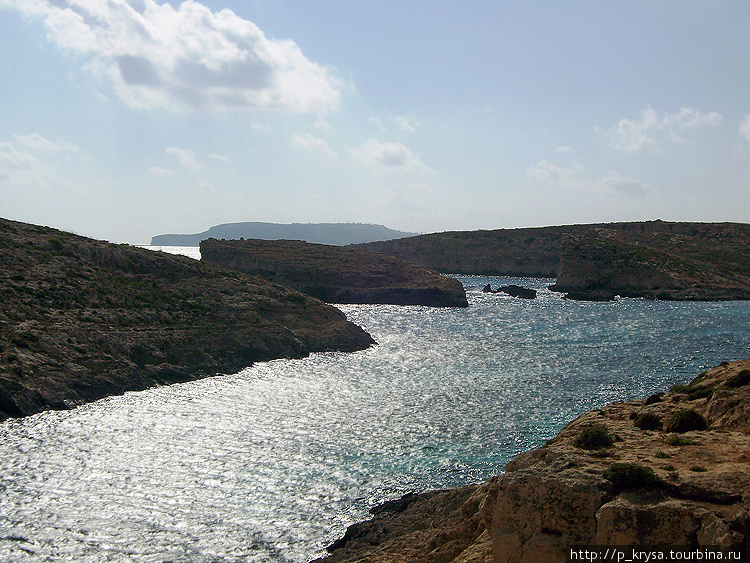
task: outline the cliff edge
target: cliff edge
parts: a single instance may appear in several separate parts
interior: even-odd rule
[[[735,223],[703,223],[656,221],[438,233],[384,242],[369,243],[360,247],[387,253],[444,272],[483,275],[546,277],[557,278],[557,283],[550,289],[566,293],[569,298],[585,300],[609,300],[616,296],[679,300],[719,300],[750,299],[750,225]]]
[[[65,409],[114,394],[239,370],[257,361],[302,357],[314,351],[366,349],[374,340],[360,328],[347,321],[343,312],[297,291],[239,273],[225,271],[188,258],[98,241],[49,228],[0,219],[0,419],[24,416],[49,409]]]
[[[374,510],[379,513],[372,520],[351,526],[344,537],[330,548],[331,555],[318,562],[337,563],[366,561],[371,563],[420,562],[464,563],[563,562],[570,560],[570,550],[603,548],[598,558],[604,557],[604,545],[631,548],[679,547],[692,550],[727,550],[744,562],[750,557],[750,359],[721,365],[702,374],[689,384],[643,400],[615,403],[579,416],[541,448],[519,455],[508,464],[505,473],[479,485],[404,497]]]
[[[389,255],[358,249],[286,240],[275,241],[257,240],[222,240],[210,239],[200,243],[201,261],[257,276],[291,287],[329,303],[350,303],[418,305],[441,307],[468,307],[468,302],[463,285],[456,279],[444,277],[436,272]]]

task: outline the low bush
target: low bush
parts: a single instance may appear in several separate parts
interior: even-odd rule
[[[654,413],[645,412],[647,413],[641,413],[637,415],[634,421],[634,426],[643,430],[662,430],[662,422],[659,416]]]
[[[696,431],[706,430],[708,426],[706,419],[699,413],[691,409],[681,409],[673,414],[666,425],[665,430],[671,433],[682,433],[695,430]]]
[[[596,424],[583,429],[575,440],[574,445],[579,448],[590,450],[597,450],[613,446],[614,441],[606,427],[601,424]]]
[[[697,442],[691,439],[680,436],[675,435],[671,435],[666,439],[666,443],[671,446],[682,446],[695,445]]]
[[[603,477],[611,482],[616,490],[619,491],[628,489],[641,488],[653,489],[661,486],[662,482],[655,473],[652,468],[635,464],[627,463],[615,463],[603,473]]]

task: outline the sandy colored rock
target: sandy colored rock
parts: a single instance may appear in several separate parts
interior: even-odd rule
[[[476,561],[508,563],[566,562],[570,548],[578,546],[613,545],[636,547],[658,545],[731,548],[748,555],[750,548],[750,441],[747,406],[750,402],[750,384],[734,385],[750,367],[750,360],[726,363],[702,374],[688,385],[679,386],[647,406],[645,400],[619,402],[579,416],[543,447],[519,455],[507,464],[505,473],[470,489],[460,512],[454,510],[450,521],[436,521],[433,516],[450,497],[450,492],[435,493],[430,503],[411,503],[409,529],[429,528],[433,544],[414,542],[410,531],[394,524],[401,516],[379,516],[378,549],[365,556],[356,538],[347,544],[346,551],[334,550],[329,562],[439,561],[447,563],[465,561],[472,554],[483,554]],[[643,430],[633,424],[638,413],[651,412],[664,421],[683,408],[694,410],[706,418],[709,429],[676,434],[658,430]],[[610,447],[589,451],[574,445],[582,429],[603,426],[614,439]],[[452,532],[451,542],[463,542],[461,551],[454,553],[446,549],[438,560],[429,554],[438,553],[434,541],[447,541],[442,525]],[[616,467],[622,470],[623,479],[616,479],[611,475]],[[648,474],[652,478],[628,481],[628,475],[642,476]]]

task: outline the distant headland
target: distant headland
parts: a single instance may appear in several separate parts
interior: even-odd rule
[[[263,222],[240,222],[214,226],[204,232],[195,234],[165,234],[152,237],[151,246],[199,246],[201,241],[211,238],[232,240],[245,239],[284,240],[299,240],[311,243],[335,245],[345,245],[397,239],[417,235],[417,233],[411,233],[390,229],[382,225],[354,223],[299,223],[283,224]]]
[[[462,274],[557,278],[552,290],[566,293],[568,298],[584,300],[611,300],[617,296],[672,300],[721,300],[750,299],[750,225],[735,223],[702,223],[657,221],[617,223],[434,233],[404,239],[364,244],[358,247],[387,253],[445,273]]]

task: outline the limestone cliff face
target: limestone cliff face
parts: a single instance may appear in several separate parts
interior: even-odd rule
[[[0,418],[24,416],[48,409],[63,409],[126,391],[236,371],[255,362],[283,357],[302,357],[314,351],[364,349],[373,343],[371,336],[347,320],[341,311],[296,291],[256,278],[213,268],[192,259],[98,241],[43,227],[0,219]]]
[[[616,403],[578,417],[542,448],[519,455],[506,466],[506,473],[474,487],[417,495],[398,513],[376,516],[371,522],[360,524],[325,562],[422,562],[435,561],[459,563],[565,562],[571,547],[592,545],[721,547],[741,551],[747,558],[750,546],[750,359],[721,365],[703,374],[688,385],[647,400]]]
[[[239,240],[221,240],[210,239],[200,243],[202,261],[264,278],[296,289],[330,303],[357,303],[467,307],[468,303],[463,286],[458,280],[442,276],[436,272],[389,255],[358,249],[293,241]]]
[[[483,231],[437,233],[392,241],[371,243],[361,247],[388,253],[443,272],[487,275],[557,277],[557,282],[551,289],[566,293],[569,298],[592,300],[611,299],[616,295],[647,298],[705,300],[750,299],[750,225],[726,223],[671,223],[660,220],[638,223],[617,223]]]

